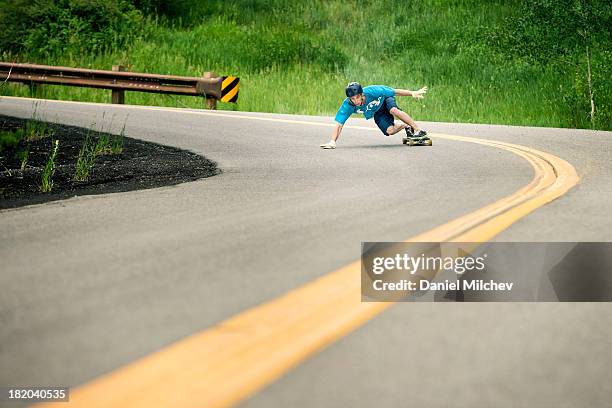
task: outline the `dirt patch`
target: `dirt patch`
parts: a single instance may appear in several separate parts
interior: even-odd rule
[[[63,199],[75,196],[121,192],[173,185],[215,175],[220,173],[216,163],[192,152],[172,147],[126,137],[121,137],[122,147],[121,153],[102,153],[95,155],[95,162],[86,181],[74,181],[76,164],[79,153],[89,133],[90,140],[98,140],[101,136],[108,135],[77,127],[58,124],[47,124],[47,136],[28,141],[22,140],[16,145],[6,146],[0,150],[0,209],[11,208]],[[52,178],[53,184],[51,192],[45,193],[41,192],[41,180],[44,168],[52,151],[52,146],[55,140],[59,140],[55,164],[55,171]],[[26,127],[27,120],[0,115],[0,130],[15,131]],[[28,151],[26,164],[22,170],[24,151]]]

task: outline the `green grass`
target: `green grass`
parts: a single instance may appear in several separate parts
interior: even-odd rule
[[[102,155],[110,155],[122,153],[124,144],[125,132],[125,122],[119,134],[114,134],[108,133],[112,127],[112,117],[105,132],[104,123],[105,112],[102,118],[102,124],[99,130],[94,130],[96,126],[95,123],[88,127],[86,136],[80,149],[75,166],[75,172],[73,178],[74,181],[86,181],[89,177],[91,171],[95,165],[96,157]],[[127,116],[125,120],[127,123]]]
[[[52,136],[53,132],[50,127],[49,123],[44,121],[38,114],[39,101],[35,101],[33,104],[33,112],[30,119],[26,121],[25,126],[21,128],[10,131],[4,130],[0,132],[0,154],[7,148],[18,145],[21,140],[28,142],[41,139]],[[28,157],[29,151],[19,152],[18,153],[22,158],[22,169],[24,168]]]
[[[94,126],[93,124],[88,130],[88,132],[80,149],[75,166],[75,172],[73,178],[74,181],[86,181],[89,177],[90,173],[94,166],[96,157],[98,154],[99,142],[92,137],[92,130]]]
[[[40,190],[45,193],[51,192],[53,186],[53,182],[52,178],[54,174],[55,170],[55,161],[59,145],[59,140],[54,140],[51,151],[42,173],[41,177],[41,181]]]
[[[240,76],[241,84],[238,105],[219,103],[219,109],[318,115],[334,115],[344,97],[343,93],[346,83],[357,80],[363,84],[383,84],[398,88],[417,89],[425,84],[430,88],[425,100],[399,99],[400,106],[417,120],[590,128],[585,102],[575,89],[576,72],[557,67],[530,64],[519,59],[505,59],[488,50],[482,36],[514,12],[517,1],[460,1],[426,0],[411,2],[310,1],[246,0],[196,2],[179,20],[148,19],[144,33],[128,47],[97,55],[73,53],[41,58],[31,53],[19,58],[39,63],[108,69],[120,62],[132,71],[197,76],[206,71]],[[110,91],[53,86],[40,87],[37,97],[110,103]],[[126,104],[203,108],[203,98],[185,97],[126,92]],[[3,95],[30,96],[29,87],[6,83],[0,90]],[[596,126],[602,129],[612,129],[609,119],[602,119]],[[594,80],[603,83],[610,78],[598,77],[596,72]]]
[[[53,136],[53,132],[49,129],[49,123],[39,120],[28,120],[25,125],[23,132],[23,136],[24,140],[28,141],[32,141],[48,137]]]
[[[128,118],[126,117],[121,133],[117,135],[110,133],[113,123],[115,115],[111,117],[110,121],[105,121],[106,112],[103,112],[102,116],[100,129],[96,132],[99,134],[94,149],[94,153],[96,156],[101,155],[105,155],[120,154],[123,150],[125,127]],[[107,123],[107,127],[105,131],[105,123]]]
[[[18,129],[14,131],[10,131],[4,130],[0,131],[0,154],[6,149],[17,145],[22,138],[24,137],[24,133],[23,129]]]
[[[19,151],[16,153],[16,157],[21,161],[20,170],[23,171],[25,170],[28,162],[30,150],[30,145],[27,145],[24,149]]]

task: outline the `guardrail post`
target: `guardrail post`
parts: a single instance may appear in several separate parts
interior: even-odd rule
[[[216,110],[217,106],[217,99],[212,96],[206,95],[206,99],[205,108],[208,109],[212,110]],[[203,74],[203,78],[208,79],[216,77],[216,74],[213,72],[206,72]]]
[[[125,91],[121,90],[112,90],[112,104],[124,104],[125,100]],[[112,71],[120,72],[125,71],[125,67],[121,65],[113,65],[112,67]]]

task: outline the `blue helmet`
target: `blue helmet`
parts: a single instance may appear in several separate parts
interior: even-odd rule
[[[363,89],[361,85],[357,82],[352,82],[347,85],[345,91],[346,94],[349,98],[356,95],[359,95],[363,93]]]

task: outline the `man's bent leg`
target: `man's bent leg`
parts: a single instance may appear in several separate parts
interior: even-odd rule
[[[418,133],[420,130],[420,128],[414,120],[406,113],[396,107],[394,107],[390,109],[390,113],[405,123],[409,125],[414,129],[414,133]]]
[[[401,123],[393,126],[389,126],[387,129],[387,135],[393,135],[404,129],[408,126],[404,123]]]

